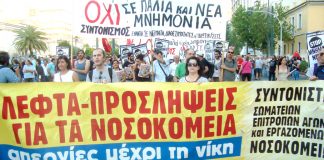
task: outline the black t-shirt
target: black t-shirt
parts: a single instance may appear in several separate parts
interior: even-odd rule
[[[127,62],[126,60],[122,66],[123,68],[127,67],[131,67],[129,66],[135,63],[134,62],[130,62],[128,59]]]
[[[269,63],[269,72],[275,72],[277,63],[275,60],[271,60]]]
[[[324,80],[324,65],[319,66],[317,67],[315,72],[315,76],[318,77],[319,80]]]
[[[208,63],[209,63],[204,57],[201,61],[202,66],[201,66],[203,69],[204,71],[206,66],[208,67]],[[208,72],[205,73],[204,72],[202,76],[206,78],[208,78]]]

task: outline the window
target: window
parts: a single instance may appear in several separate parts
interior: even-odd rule
[[[301,53],[301,44],[302,43],[298,42],[298,52]]]
[[[294,43],[292,43],[291,46],[291,54],[295,53],[294,52]]]
[[[283,55],[287,53],[287,52],[286,49],[287,51],[287,46],[285,44],[284,47],[284,51]]]
[[[298,29],[301,29],[302,27],[302,17],[301,12],[298,16]]]

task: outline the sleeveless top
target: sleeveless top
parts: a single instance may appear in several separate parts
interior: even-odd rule
[[[280,81],[287,81],[288,79],[287,77],[288,73],[287,75],[288,70],[285,66],[285,69],[280,69],[280,65],[279,68],[277,80]]]
[[[56,73],[54,76],[54,78],[53,82],[73,82],[73,75],[74,71],[70,70],[66,73],[67,74],[61,75],[61,72]]]
[[[85,70],[86,60],[82,63],[79,63],[77,59],[76,63],[76,67],[75,65],[76,69],[81,70]],[[80,81],[86,81],[86,78],[87,74],[85,74],[77,72],[78,76]]]

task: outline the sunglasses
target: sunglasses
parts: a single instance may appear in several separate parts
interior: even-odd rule
[[[235,52],[227,52],[233,54]]]
[[[188,63],[188,67],[197,67],[199,65],[196,63]]]
[[[318,56],[323,56],[324,54],[324,52],[322,52],[318,54],[320,55]]]

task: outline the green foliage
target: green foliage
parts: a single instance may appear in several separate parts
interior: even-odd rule
[[[261,50],[266,50],[268,46],[267,44],[269,33],[274,33],[274,37],[276,41],[280,40],[280,27],[279,22],[277,18],[267,12],[267,6],[261,6],[259,3],[253,7],[247,10],[241,6],[237,9],[233,15],[232,20],[232,27],[231,31],[228,35],[229,40],[230,44],[238,45],[240,49],[243,44],[247,43],[250,48]],[[282,24],[283,30],[283,40],[288,41],[292,39],[291,30],[291,25],[286,21],[286,17],[285,13],[287,10],[287,8],[282,6],[281,2],[280,4],[276,5],[274,9],[274,15],[278,15],[278,19],[284,23]]]
[[[84,44],[86,45],[83,45],[83,49],[85,53],[86,56],[88,56],[92,57],[92,54],[95,49],[96,48],[91,48],[88,44]]]
[[[301,72],[305,72],[308,67],[308,63],[305,61],[301,61],[301,63],[299,67],[299,68]]]
[[[71,46],[71,45],[69,41],[65,40],[61,41],[59,41],[58,46],[72,47]]]
[[[21,29],[13,31],[17,34],[17,35],[13,43],[16,49],[20,52],[27,54],[27,51],[29,51],[30,55],[33,55],[34,51],[39,51],[37,52],[44,51],[44,53],[47,49],[47,46],[45,42],[44,41],[46,40],[44,32],[38,31],[36,27],[30,26],[29,25]]]
[[[229,46],[235,46],[234,52],[237,56],[239,54],[244,44],[242,43],[243,42],[238,40],[238,35],[232,28],[231,24],[227,24],[226,33],[227,31],[226,36],[227,36],[226,39],[229,43]]]

